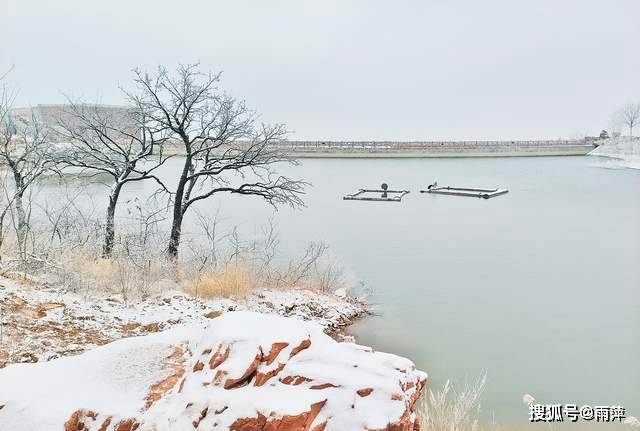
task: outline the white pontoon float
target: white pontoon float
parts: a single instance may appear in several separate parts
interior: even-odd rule
[[[420,190],[421,193],[428,193],[459,196],[474,197],[488,199],[508,193],[508,189],[490,188],[460,187],[446,186],[438,186],[437,182],[435,182],[428,186],[427,190]]]

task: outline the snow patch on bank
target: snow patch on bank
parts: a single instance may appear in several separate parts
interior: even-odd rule
[[[60,430],[72,411],[86,405],[101,411],[117,412],[126,416],[135,415],[144,405],[144,399],[150,386],[164,377],[165,371],[162,367],[163,359],[169,354],[172,344],[179,344],[199,330],[174,329],[166,332],[145,337],[132,337],[92,350],[78,357],[70,357],[39,364],[13,364],[0,371],[0,404],[5,406],[0,412],[0,430]]]
[[[608,159],[603,166],[613,168],[627,168],[640,169],[640,138],[630,137],[619,137],[599,141],[599,146],[588,154],[594,156],[606,157]]]
[[[218,298],[210,299],[196,298],[183,292],[170,292],[160,296],[128,304],[123,303],[118,297],[96,298],[86,297],[58,288],[47,287],[37,283],[21,283],[0,277],[0,306],[2,313],[2,343],[0,350],[0,369],[4,363],[25,362],[40,362],[79,353],[121,338],[153,333],[181,326],[204,327],[215,317],[225,312],[245,310],[315,321],[326,333],[334,333],[367,313],[368,308],[364,300],[347,296],[343,297],[306,290],[258,291],[243,299],[230,299]]]

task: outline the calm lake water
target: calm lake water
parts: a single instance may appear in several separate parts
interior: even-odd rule
[[[531,393],[541,404],[566,403],[626,406],[628,413],[640,416],[640,171],[602,168],[600,160],[589,157],[545,157],[541,158],[304,160],[300,166],[285,169],[289,173],[311,181],[305,210],[282,209],[275,214],[286,253],[297,253],[309,240],[327,241],[332,251],[372,293],[379,316],[361,320],[351,330],[361,344],[407,356],[430,374],[432,387],[439,388],[449,377],[459,384],[487,370],[488,381],[482,403],[485,415],[495,414],[496,421],[513,429],[526,427],[528,410],[521,402],[523,393]],[[251,229],[273,214],[269,207],[256,199],[226,197],[200,205],[200,211],[213,213],[220,207],[223,222]],[[444,185],[498,186],[510,189],[510,193],[490,200],[421,194],[417,192],[435,180]],[[386,181],[392,189],[411,189],[401,203],[342,201],[342,196],[363,187],[376,187]],[[165,174],[177,168],[177,160],[165,167]],[[547,429],[546,425],[538,424],[532,429]],[[579,424],[571,429],[584,429],[584,422]],[[126,194],[141,192],[130,187]],[[153,186],[134,184],[139,188]]]

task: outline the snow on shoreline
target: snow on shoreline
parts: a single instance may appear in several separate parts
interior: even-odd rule
[[[5,278],[0,278],[0,304],[2,320],[2,344],[0,350],[0,368],[9,363],[20,362],[40,362],[80,353],[122,338],[148,334],[183,326],[204,328],[213,318],[225,312],[245,310],[268,314],[296,317],[302,320],[311,320],[319,324],[326,333],[336,333],[356,319],[369,313],[365,300],[301,290],[273,291],[258,291],[241,300],[219,298],[213,299],[199,299],[182,292],[175,291],[130,304],[124,304],[117,297],[89,298],[57,288],[46,287],[31,283],[21,283]]]
[[[600,145],[587,155],[595,156],[606,157],[618,167],[637,169],[640,169],[640,138],[624,137],[619,137],[599,141]]]
[[[325,328],[314,322],[244,311],[224,313],[201,328],[195,324],[154,334],[120,340],[79,355],[41,364],[13,364],[0,371],[0,430],[25,431],[81,430],[90,431],[167,431],[199,429],[262,430],[366,431],[375,429],[414,430],[417,420],[415,406],[427,381],[427,374],[418,370],[410,360],[351,343],[335,341],[324,333]]]

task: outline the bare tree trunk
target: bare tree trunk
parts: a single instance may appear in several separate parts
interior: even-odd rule
[[[2,214],[2,216],[0,216],[0,261],[2,261],[2,247],[4,244],[4,215],[6,214]]]
[[[170,238],[167,252],[169,256],[172,260],[177,260],[178,256],[178,252],[181,233],[181,227],[183,219],[183,215],[181,211],[177,214],[174,208],[174,216],[172,221],[172,225]]]
[[[28,225],[26,214],[23,203],[24,183],[22,175],[18,172],[14,170],[13,174],[15,183],[15,190],[14,203],[16,211],[17,224],[16,229],[19,253],[24,259],[26,251],[26,240]]]
[[[184,213],[183,201],[189,168],[191,167],[192,161],[191,157],[187,155],[179,182],[177,186],[174,199],[173,214],[170,237],[167,252],[170,259],[177,260],[181,233],[181,229]]]
[[[105,233],[103,247],[103,252],[102,254],[103,258],[110,258],[112,255],[114,245],[115,235],[114,219],[118,200],[122,185],[123,184],[116,183],[113,188],[109,196],[109,200],[106,217],[105,228]]]
[[[17,220],[17,236],[19,251],[22,257],[26,252],[26,241],[27,231],[28,227],[26,219],[26,213],[24,209],[23,202],[22,198],[23,196],[21,192],[16,194],[15,200],[15,204]]]

